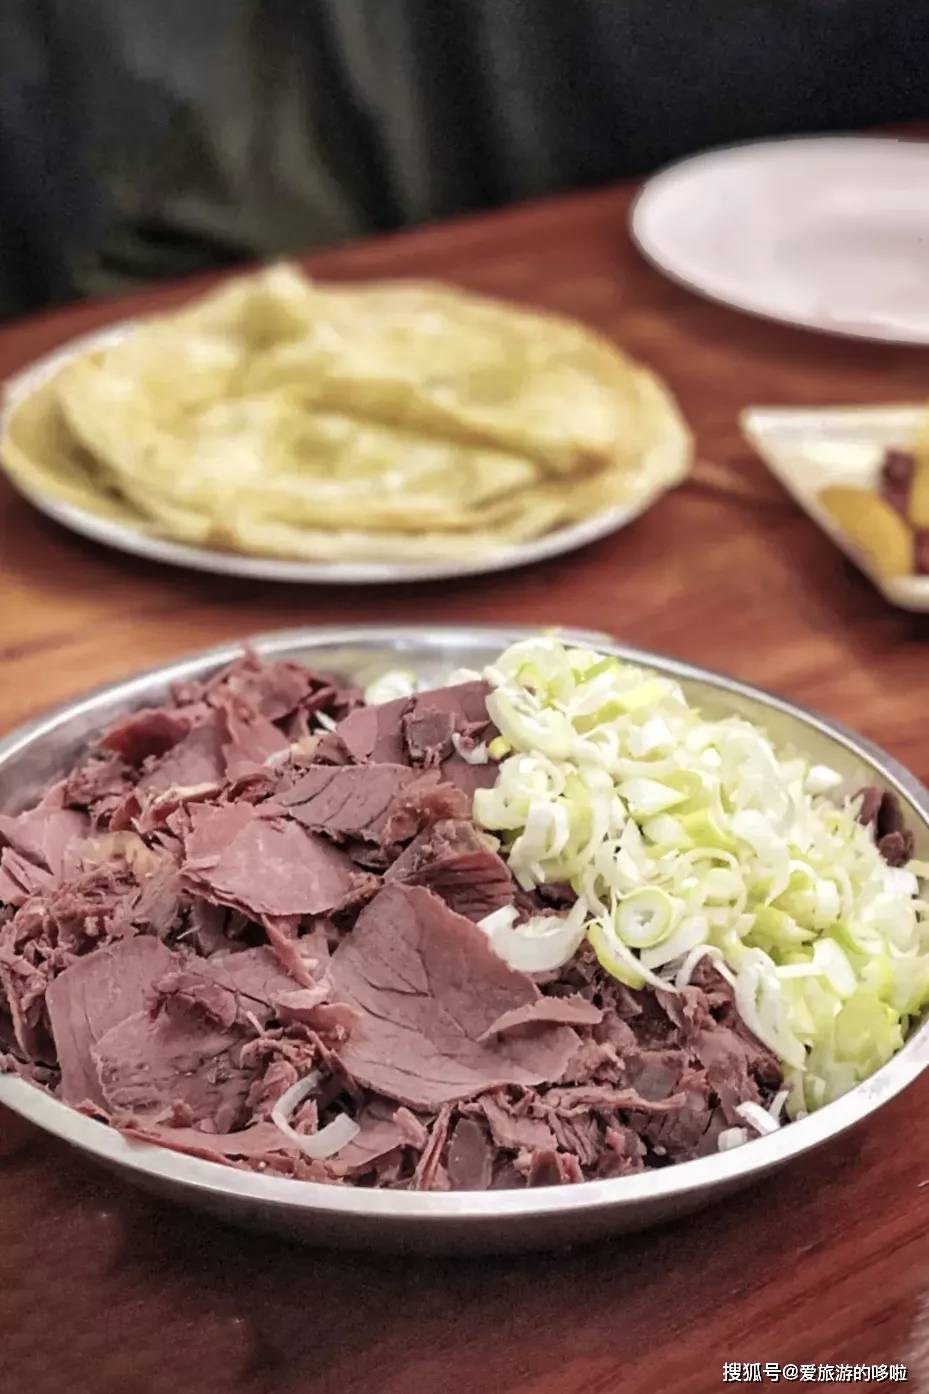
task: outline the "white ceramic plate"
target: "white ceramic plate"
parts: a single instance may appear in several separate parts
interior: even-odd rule
[[[432,560],[404,564],[386,561],[311,562],[220,551],[173,541],[94,514],[80,507],[25,488],[8,474],[11,483],[42,513],[76,533],[119,550],[156,561],[212,573],[269,581],[350,585],[433,580],[488,573],[522,566],[573,551],[623,528],[651,507],[664,492],[680,483],[684,470],[670,478],[661,442],[656,451],[656,468],[648,471],[640,492],[626,502],[528,541],[512,545],[468,559]],[[33,363],[4,383],[0,412],[0,435],[4,427],[4,414],[55,374],[71,357],[119,342],[135,325],[128,320],[99,332],[78,338]],[[676,420],[669,423],[669,431],[677,429]]]
[[[657,267],[690,288],[733,307],[800,326],[857,337],[921,344],[929,344],[929,142],[839,136],[765,142],[713,151],[673,165],[647,182],[632,211],[631,227],[639,248]]]
[[[817,500],[820,489],[835,484],[872,488],[886,448],[907,448],[925,411],[913,406],[900,407],[815,409],[748,408],[740,417],[742,432],[790,494],[891,602],[907,610],[929,612],[929,576],[911,576],[888,579],[879,575]]]

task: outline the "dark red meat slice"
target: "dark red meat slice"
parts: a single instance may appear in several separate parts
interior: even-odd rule
[[[404,742],[411,763],[426,768],[435,768],[453,752],[452,736],[456,729],[455,713],[435,706],[421,704],[402,717],[401,722]]]
[[[202,1011],[205,1016],[228,1027],[247,1018],[247,1014],[262,1024],[273,1015],[276,1002],[298,986],[270,947],[261,946],[236,952],[220,952],[208,960],[190,956],[175,966],[157,982],[156,991],[161,1002],[176,999]]]
[[[320,747],[320,758],[334,758],[337,764],[347,760],[357,763],[413,763],[406,737],[405,719],[414,731],[414,740],[419,748],[417,732],[424,730],[417,718],[428,716],[429,723],[435,723],[443,713],[451,716],[454,730],[467,729],[470,734],[490,724],[485,701],[491,688],[480,680],[454,686],[428,691],[374,706],[358,708],[341,721]]]
[[[413,1107],[433,1108],[505,1084],[535,1084],[559,1077],[579,1040],[572,1029],[563,1025],[542,1025],[530,1036],[485,1043],[482,1036],[504,1012],[533,1002],[540,994],[529,978],[508,968],[490,949],[482,932],[424,888],[389,884],[362,913],[351,935],[340,944],[331,961],[335,997],[355,1007],[360,1017],[339,1055],[344,1067],[359,1083]]]
[[[382,833],[382,846],[386,849],[395,849],[396,845],[408,842],[421,831],[441,821],[468,819],[470,812],[470,800],[454,785],[444,781],[440,771],[425,771],[415,777],[394,799]]]
[[[164,755],[156,760],[144,773],[138,783],[136,792],[151,792],[216,784],[222,781],[225,771],[224,745],[228,739],[228,729],[223,712],[211,711]]]
[[[264,765],[269,758],[289,749],[289,742],[278,728],[260,713],[254,713],[237,705],[231,704],[222,711],[229,737],[222,743],[225,778],[232,780],[237,779]]]
[[[211,1161],[226,1163],[239,1159],[267,1163],[272,1155],[295,1152],[294,1145],[276,1125],[265,1120],[236,1131],[220,1134],[186,1126],[173,1127],[166,1124],[141,1119],[121,1122],[120,1130],[137,1141],[148,1142]]]
[[[406,1109],[385,1100],[373,1099],[358,1113],[356,1121],[359,1125],[359,1132],[331,1161],[330,1168],[335,1175],[344,1176],[368,1172],[400,1149],[409,1147],[421,1152],[428,1139],[428,1132],[421,1122]]]
[[[114,1113],[158,1114],[179,1106],[193,1123],[207,1121],[212,1131],[225,1134],[243,1120],[243,1108],[255,1071],[241,1068],[238,1062],[239,1038],[228,1028],[221,1027],[185,1009],[177,1012],[162,1010],[154,1017],[147,1011],[136,1012],[119,1022],[98,1039],[91,1052],[105,1105]]]
[[[602,1021],[603,1013],[600,1008],[580,997],[547,996],[538,998],[528,1004],[505,1012],[490,1026],[485,1034],[485,1039],[532,1028],[542,1023],[578,1026],[597,1026]]]
[[[860,822],[871,829],[878,848],[885,860],[892,866],[903,866],[913,856],[914,842],[913,834],[906,826],[899,798],[891,791],[869,786],[858,792],[861,800],[858,816]]]
[[[316,765],[301,773],[293,785],[277,793],[276,802],[288,810],[289,815],[308,828],[326,833],[331,836],[380,843],[392,807],[399,794],[418,778],[406,765],[376,764],[365,766],[338,766]]]
[[[54,883],[54,878],[48,870],[41,867],[10,847],[5,847],[0,853],[0,902],[15,907],[20,907],[31,897],[51,888]]]
[[[480,833],[471,822],[462,820],[445,820],[419,834],[387,871],[386,879],[426,886],[440,896],[453,910],[475,921],[513,902],[515,886],[506,864],[487,844],[486,836]]]
[[[499,1148],[517,1151],[530,1151],[556,1147],[555,1138],[544,1119],[529,1114],[530,1097],[524,1094],[515,1103],[502,1094],[483,1094],[474,1107],[480,1109],[486,1119],[495,1142]]]
[[[492,787],[496,781],[498,770],[496,762],[492,761],[482,764],[469,763],[456,752],[441,764],[442,779],[459,789],[468,801],[468,811],[470,812],[474,794],[477,789]]]
[[[253,653],[249,652],[213,677],[204,685],[195,684],[193,689],[183,695],[223,706],[232,697],[270,721],[277,721],[287,716],[319,690],[333,690],[330,680],[313,672],[302,665],[289,660],[266,662]]]
[[[452,1188],[460,1190],[487,1190],[492,1180],[495,1151],[485,1131],[474,1118],[464,1117],[457,1122],[449,1140],[446,1164],[447,1173]]]
[[[185,711],[165,707],[140,709],[121,718],[109,726],[100,739],[101,748],[118,754],[130,765],[140,767],[145,760],[162,757],[186,736],[203,712]]]
[[[131,1014],[142,1011],[154,997],[154,982],[173,966],[177,957],[158,940],[149,936],[137,936],[98,950],[81,958],[59,975],[48,987],[46,1001],[51,1028],[61,1070],[61,1097],[68,1103],[105,1102],[91,1056],[92,1049],[107,1032]]]
[[[351,861],[328,841],[290,820],[262,817],[252,804],[239,803],[215,807],[195,806],[190,809],[191,829],[184,841],[183,882],[206,898],[242,910],[255,918],[325,914],[340,905],[353,888]]]
[[[20,905],[33,892],[51,887],[60,880],[67,851],[70,845],[88,834],[91,825],[85,813],[61,806],[62,790],[58,787],[34,808],[16,815],[0,814],[0,897],[9,904]]]

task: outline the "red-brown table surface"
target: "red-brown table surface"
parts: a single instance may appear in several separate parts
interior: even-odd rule
[[[921,1338],[929,1361],[929,1250],[929,1123],[929,1079],[923,1079],[864,1128],[715,1210],[656,1231],[565,1254],[478,1260],[390,1258],[320,1251],[222,1226],[134,1192],[9,1115],[0,1113],[0,1389],[41,1394],[247,1394],[263,1392],[558,1394],[655,1391],[692,1394],[722,1388],[723,1361],[910,1363],[910,1385],[917,1388]],[[842,341],[754,320],[697,299],[649,269],[631,247],[626,221],[635,188],[624,185],[317,254],[307,264],[323,277],[428,276],[568,312],[599,327],[666,376],[695,429],[699,456],[693,479],[630,528],[576,554],[506,575],[411,587],[299,588],[205,576],[145,563],[82,541],[41,517],[3,486],[0,727],[5,729],[86,687],[219,640],[277,626],[373,620],[513,621],[606,627],[630,642],[727,671],[824,710],[882,744],[919,774],[928,775],[929,624],[888,607],[785,496],[739,438],[736,413],[745,405],[895,402],[929,396],[929,351]],[[188,296],[190,283],[107,304],[81,305],[0,329],[0,378],[78,332]]]

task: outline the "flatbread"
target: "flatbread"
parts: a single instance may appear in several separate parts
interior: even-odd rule
[[[77,356],[10,410],[0,449],[4,467],[25,492],[62,501],[146,531],[201,546],[309,560],[420,560],[488,552],[668,487],[684,476],[692,453],[689,433],[669,393],[656,378],[581,324],[437,285],[400,282],[324,288],[285,264],[236,281],[179,312],[141,323],[122,340]]]

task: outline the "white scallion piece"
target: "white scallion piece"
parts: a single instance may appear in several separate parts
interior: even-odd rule
[[[298,1081],[284,1092],[271,1111],[270,1119],[303,1153],[313,1159],[322,1160],[335,1155],[359,1133],[359,1125],[346,1114],[342,1114],[313,1134],[299,1133],[289,1121],[296,1108],[320,1087],[321,1077],[318,1071],[311,1071],[308,1075]]]
[[[749,1140],[749,1134],[747,1129],[738,1126],[723,1130],[719,1135],[717,1145],[718,1151],[724,1152],[743,1145]]]
[[[493,950],[512,968],[526,973],[552,971],[562,966],[574,956],[584,936],[586,925],[586,906],[579,900],[566,916],[550,915],[533,916],[522,924],[515,924],[517,910],[511,906],[503,907],[477,923],[487,935]]]
[[[736,1107],[736,1112],[760,1135],[766,1135],[778,1131],[780,1127],[778,1120],[766,1109],[759,1104],[752,1102],[744,1102]]]
[[[481,742],[469,748],[464,742],[460,733],[454,732],[451,738],[454,749],[465,762],[472,765],[483,765],[489,763],[489,754],[486,742]]]

